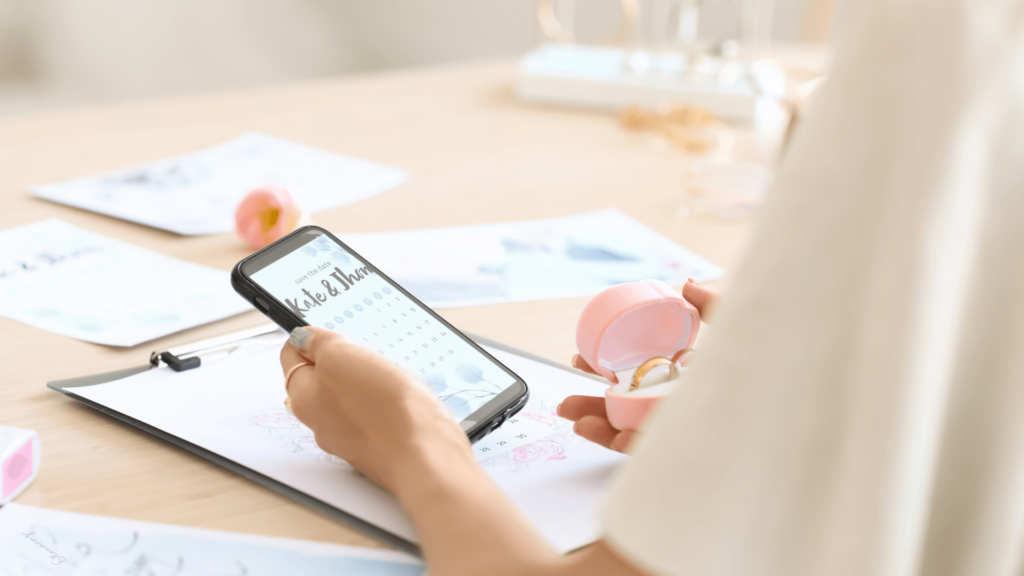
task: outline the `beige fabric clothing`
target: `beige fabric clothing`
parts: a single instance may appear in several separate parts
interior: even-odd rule
[[[621,554],[652,574],[697,576],[756,575],[800,576],[1021,575],[1024,538],[1024,0],[867,0],[861,4],[811,116],[796,135],[744,261],[727,290],[710,339],[683,387],[659,408],[630,461],[613,483],[601,516],[607,539]]]

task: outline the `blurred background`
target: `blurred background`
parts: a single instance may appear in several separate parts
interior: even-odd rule
[[[0,0],[0,116],[11,116],[59,108],[269,85],[343,74],[470,61],[518,58],[543,42],[535,0]],[[836,0],[775,0],[772,10],[771,37],[775,48],[828,41]],[[617,27],[621,12],[618,0],[576,0],[573,21],[578,40],[598,42]],[[701,21],[700,35],[711,38],[718,33],[713,15]]]

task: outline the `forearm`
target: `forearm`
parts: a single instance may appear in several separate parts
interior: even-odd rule
[[[395,491],[417,527],[423,551],[433,576],[515,576],[528,574],[532,576],[645,576],[615,553],[603,542],[599,542],[582,552],[565,557],[558,555],[519,513],[507,498],[473,460],[469,452],[435,447],[423,447],[407,460]]]
[[[424,554],[434,576],[543,574],[560,562],[560,558],[515,509],[504,495],[473,460],[468,450],[458,450],[437,446],[422,446],[415,455],[406,460],[395,491],[416,525]]]
[[[294,374],[287,392],[296,416],[313,430],[321,448],[344,459],[378,483],[392,490],[412,517],[433,574],[449,576],[562,575],[628,575],[636,572],[603,570],[608,567],[623,566],[622,562],[608,562],[591,552],[605,550],[599,545],[569,561],[558,556],[521,516],[475,462],[466,435],[432,394],[408,373],[377,354],[353,344],[325,329],[300,327],[282,350],[282,370],[287,374],[299,365],[310,366]],[[587,571],[565,571],[582,567]]]

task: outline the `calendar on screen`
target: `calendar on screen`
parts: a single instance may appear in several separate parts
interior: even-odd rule
[[[451,330],[374,270],[327,236],[322,235],[250,276],[291,312],[311,325],[335,331],[391,360],[416,376],[439,397],[457,419],[464,419],[516,382],[514,377]]]

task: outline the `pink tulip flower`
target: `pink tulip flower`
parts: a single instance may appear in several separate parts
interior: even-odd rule
[[[239,236],[255,249],[261,248],[281,238],[308,222],[308,215],[295,201],[287,190],[277,185],[268,185],[249,192],[237,207],[235,215],[236,229]]]

